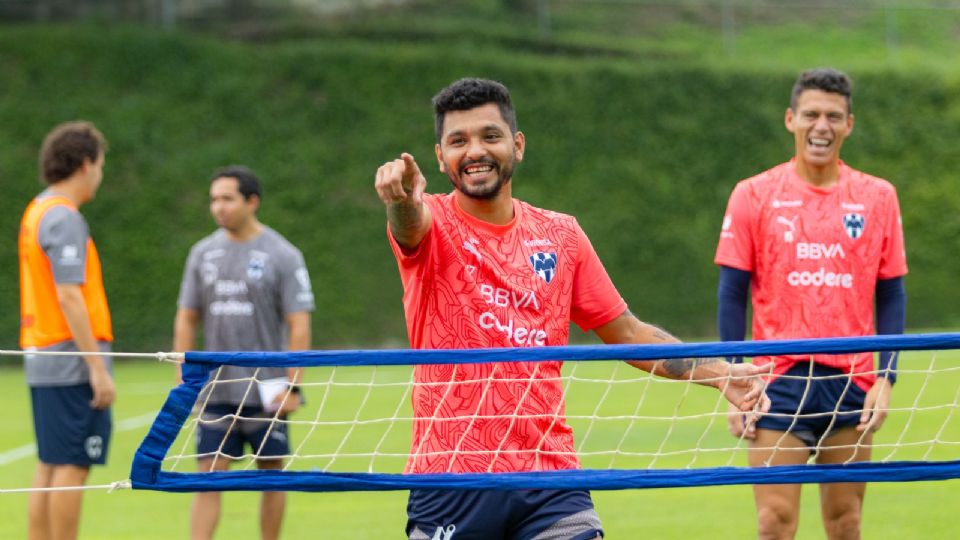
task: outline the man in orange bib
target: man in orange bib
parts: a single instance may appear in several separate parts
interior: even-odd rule
[[[77,208],[93,199],[101,182],[106,142],[101,133],[89,122],[70,122],[59,125],[45,137],[40,154],[40,179],[48,187],[29,204],[23,216],[19,236],[19,260],[21,295],[21,346],[25,351],[25,372],[31,395],[39,461],[33,483],[34,488],[55,488],[84,485],[92,464],[105,464],[111,430],[110,406],[116,395],[109,359],[98,353],[109,351],[113,339],[111,321],[102,280],[100,261],[86,222]],[[28,506],[28,534],[30,539],[69,539],[77,537],[83,491],[32,492]],[[35,352],[76,352],[76,355],[42,355]]]

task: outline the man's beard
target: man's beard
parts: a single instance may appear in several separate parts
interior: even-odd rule
[[[501,168],[497,162],[489,158],[483,158],[479,160],[470,160],[466,162],[460,167],[459,174],[448,172],[447,176],[454,188],[470,198],[478,200],[491,200],[497,197],[505,185],[511,181],[513,172],[514,164],[512,161]],[[492,166],[498,175],[496,183],[476,186],[468,186],[462,181],[462,177],[466,174],[464,171],[466,167],[480,163]]]

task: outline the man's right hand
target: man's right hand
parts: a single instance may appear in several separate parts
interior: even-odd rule
[[[102,410],[107,408],[115,401],[116,395],[116,388],[112,377],[104,366],[100,368],[90,370],[89,381],[91,387],[93,391],[93,398],[89,404],[95,409]]]
[[[737,438],[742,438],[750,440],[755,439],[756,435],[756,414],[748,412],[746,413],[742,411],[737,407],[732,404],[729,404],[727,417],[728,421],[728,428],[731,434]]]
[[[403,153],[400,158],[386,163],[377,170],[376,176],[375,187],[380,198],[387,206],[407,201],[420,205],[422,195],[425,189],[427,182],[420,170],[413,156],[407,153]]]

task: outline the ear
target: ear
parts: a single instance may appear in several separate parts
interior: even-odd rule
[[[441,147],[439,143],[435,145],[435,152],[439,167],[440,172],[446,174],[446,168],[443,159]]]
[[[847,118],[847,122],[848,128],[847,136],[849,136],[853,131],[855,122],[854,114],[850,113]]]
[[[81,163],[77,170],[78,173],[85,174],[93,167],[94,161],[84,157]]]
[[[788,107],[785,112],[784,123],[787,130],[792,133],[794,130],[793,124],[794,120],[794,112],[792,108]]]
[[[517,131],[514,135],[514,152],[516,161],[518,162],[522,161],[524,153],[525,147],[525,136],[521,131]]]
[[[259,209],[261,200],[259,196],[255,194],[251,194],[251,195],[247,201],[247,204],[250,205],[254,213]]]

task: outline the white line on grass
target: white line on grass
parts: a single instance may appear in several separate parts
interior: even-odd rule
[[[121,432],[133,430],[151,424],[156,416],[157,412],[151,412],[142,415],[118,421],[115,425],[115,432]],[[35,444],[29,444],[0,453],[0,466],[6,465],[31,456],[35,455],[36,449]]]

